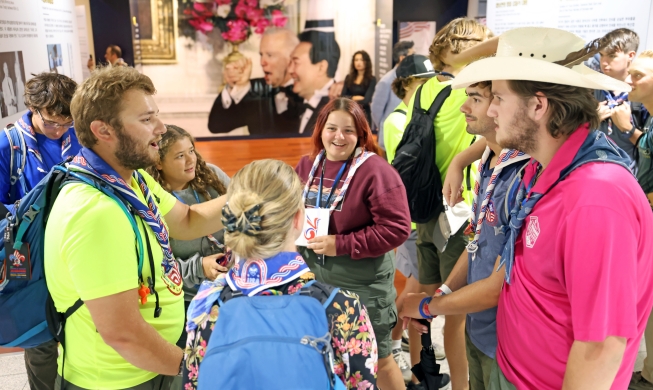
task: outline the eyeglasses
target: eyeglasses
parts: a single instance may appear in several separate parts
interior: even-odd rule
[[[52,121],[44,119],[41,113],[40,114],[40,110],[36,110],[36,111],[40,117],[43,123],[44,127],[52,130],[56,130],[60,128],[69,128],[73,126],[74,124],[74,120],[70,122],[62,124]]]

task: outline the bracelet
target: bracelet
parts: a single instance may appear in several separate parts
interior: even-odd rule
[[[420,303],[418,309],[419,307],[419,312],[423,319],[431,319],[435,317],[433,316],[432,316],[428,307],[432,299],[432,297],[425,297]]]
[[[452,291],[446,284],[442,284],[436,291],[436,295],[439,291],[441,294],[442,295],[447,295],[452,293]]]

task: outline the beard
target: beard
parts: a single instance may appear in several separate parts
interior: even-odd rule
[[[154,165],[157,163],[156,157],[152,157],[149,150],[149,143],[144,145],[139,140],[135,139],[128,135],[124,128],[115,132],[118,139],[118,146],[115,155],[122,166],[131,170],[144,169]]]
[[[504,136],[497,136],[497,143],[503,148],[518,150],[528,154],[532,153],[535,150],[537,142],[536,137],[539,127],[539,125],[533,120],[527,116],[527,107],[523,107],[513,116],[504,133],[508,133]]]
[[[468,123],[466,130],[468,134],[475,135],[479,135],[485,137],[491,132],[494,132],[496,126],[493,119],[488,117],[487,116],[480,120],[476,117],[468,116],[475,119],[474,125]]]

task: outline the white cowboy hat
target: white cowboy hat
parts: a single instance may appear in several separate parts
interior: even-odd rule
[[[598,52],[598,39],[592,42],[586,46],[585,41],[573,33],[555,28],[525,27],[507,31],[500,36],[496,56],[479,60],[470,64],[459,73],[452,82],[452,88],[456,89],[466,87],[472,84],[484,81],[501,80],[520,80],[535,81],[574,86],[584,88],[624,92],[628,92],[632,89],[628,84],[592,70],[582,64],[583,60],[588,58]]]

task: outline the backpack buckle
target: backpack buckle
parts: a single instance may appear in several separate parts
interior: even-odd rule
[[[28,211],[24,213],[23,218],[25,220],[26,220],[31,223],[35,219],[36,215],[41,211],[39,209],[35,209],[34,206],[35,205],[31,205]]]

